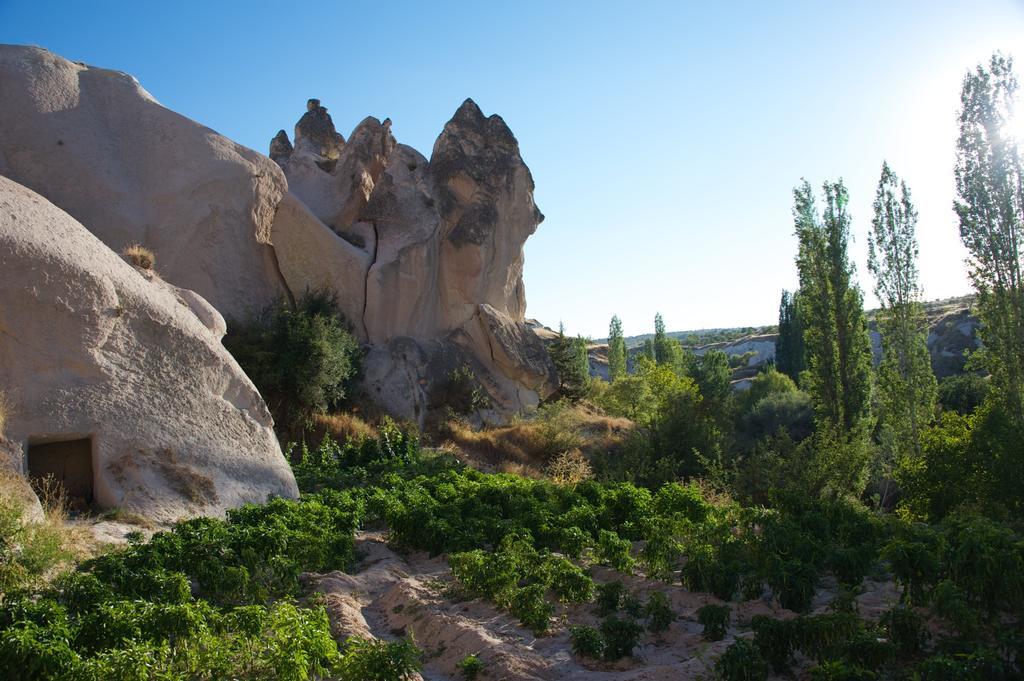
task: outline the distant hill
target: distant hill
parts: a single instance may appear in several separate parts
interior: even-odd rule
[[[928,342],[933,370],[939,378],[963,372],[965,352],[979,347],[977,333],[978,321],[973,311],[975,296],[968,295],[924,302],[929,331]],[[679,339],[685,347],[700,355],[710,350],[721,350],[734,359],[733,379],[737,389],[743,389],[766,363],[773,361],[778,328],[774,326],[719,328],[669,332],[669,336]],[[591,344],[589,350],[592,375],[607,379],[607,339],[600,339]],[[881,357],[881,346],[875,320],[879,310],[873,309],[866,313],[871,334],[872,348],[876,361]],[[630,364],[635,357],[646,339],[653,338],[654,334],[645,334],[626,338]],[[558,336],[555,332],[531,320],[531,326],[546,339]]]

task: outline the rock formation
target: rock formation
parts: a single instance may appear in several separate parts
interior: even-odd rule
[[[275,210],[287,186],[276,163],[160,105],[131,75],[74,63],[37,47],[0,46],[0,174],[34,190],[70,214],[116,252],[135,242],[156,252],[160,272],[167,281],[199,293],[227,318],[242,318],[261,310],[288,291],[277,268],[270,236]]]
[[[524,327],[523,244],[542,218],[533,201],[533,182],[512,134],[499,116],[485,117],[471,100],[462,105],[437,139],[430,160],[393,139],[390,120],[364,119],[346,141],[319,100],[311,99],[294,130],[294,145],[283,130],[272,139],[269,159],[161,106],[131,75],[73,63],[40,48],[0,45],[0,174],[37,192],[75,218],[115,252],[135,242],[154,250],[162,279],[200,295],[228,319],[247,319],[282,297],[296,297],[309,288],[330,288],[369,353],[365,365],[368,391],[392,414],[422,422],[433,394],[453,369],[468,364],[491,396],[495,420],[536,403],[555,386],[552,366],[535,336]]]
[[[246,502],[262,502],[270,495],[297,497],[296,483],[278,445],[267,408],[257,391],[220,343],[225,327],[223,318],[198,294],[169,285],[152,272],[133,268],[69,215],[25,187],[0,176],[0,385],[14,404],[4,435],[17,445],[11,466],[66,474],[65,484],[103,507],[119,506],[165,522],[197,513],[214,514]]]
[[[366,258],[363,284],[346,275],[331,282],[340,299],[349,301],[350,318],[371,349],[366,362],[367,384],[372,395],[392,412],[422,420],[431,399],[431,388],[442,383],[446,374],[461,364],[469,364],[489,393],[499,414],[534,405],[556,385],[552,366],[540,341],[524,322],[523,245],[543,218],[533,201],[533,180],[519,153],[517,141],[500,116],[485,117],[472,99],[463,103],[438,137],[429,160],[408,146],[398,144],[390,133],[390,120],[364,119],[343,143],[325,109],[312,99],[310,109],[297,123],[295,150],[279,132],[270,149],[284,170],[291,191],[317,219]],[[336,244],[332,250],[352,262],[351,250]],[[316,232],[305,215],[303,231]],[[301,231],[292,225],[281,233]],[[274,242],[281,243],[275,224]],[[335,159],[333,141],[340,145]],[[282,264],[286,279],[293,277]]]

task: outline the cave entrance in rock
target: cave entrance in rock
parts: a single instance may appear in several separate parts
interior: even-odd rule
[[[93,451],[91,438],[79,438],[56,441],[51,440],[34,444],[30,442],[27,452],[27,468],[31,482],[37,490],[45,487],[46,483],[45,479],[50,478],[64,490],[71,511],[87,511],[93,504],[94,498]]]

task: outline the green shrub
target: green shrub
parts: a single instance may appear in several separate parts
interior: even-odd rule
[[[619,618],[610,615],[602,621],[600,630],[605,640],[605,659],[612,661],[631,655],[643,630],[642,626],[633,621]]]
[[[323,677],[333,670],[340,657],[324,609],[301,609],[283,601],[270,607],[246,606],[222,615],[203,602],[175,605],[149,603],[142,601],[120,601],[102,604],[78,617],[69,616],[66,611],[50,608],[46,626],[29,619],[16,619],[0,632],[0,666],[14,679],[149,680],[153,670],[159,670],[159,679],[182,681],[198,678],[270,678],[297,681]],[[394,676],[376,677],[358,676],[341,678],[399,678]],[[30,609],[21,608],[22,614],[31,616]]]
[[[999,656],[987,650],[982,649],[967,653],[935,656],[925,660],[917,666],[914,678],[923,681],[999,681],[1020,678],[1009,670]]]
[[[769,668],[756,644],[748,639],[736,639],[719,658],[715,666],[716,671],[723,681],[763,681],[768,677]]]
[[[598,559],[620,572],[631,573],[635,562],[631,554],[631,543],[626,539],[620,538],[615,532],[603,529],[599,531],[598,548]]]
[[[491,406],[491,399],[468,364],[464,364],[449,372],[441,382],[432,388],[430,395],[430,406],[434,409],[444,408],[456,415],[468,415]]]
[[[483,661],[475,654],[469,654],[460,661],[457,666],[466,681],[474,681],[485,668]]]
[[[617,580],[612,582],[601,584],[596,587],[597,595],[596,601],[598,608],[598,614],[603,616],[620,610],[625,593],[625,587],[621,581]]]
[[[358,343],[341,316],[334,295],[323,291],[307,291],[293,307],[285,302],[269,308],[258,318],[247,323],[231,323],[231,332],[224,339],[224,344],[260,391],[275,417],[275,421],[288,432],[299,433],[314,413],[322,413],[339,406],[349,393],[349,385],[359,371],[360,351]]]
[[[653,632],[662,632],[667,630],[674,619],[675,615],[671,608],[668,597],[663,592],[652,592],[649,597],[644,609],[644,613],[649,620],[648,629]]]
[[[787,561],[777,560],[766,578],[768,583],[784,608],[800,613],[807,612],[811,606],[818,578],[818,572],[814,565],[797,560]]]
[[[811,681],[874,681],[878,676],[873,672],[859,668],[840,661],[829,661],[821,664],[811,669],[810,674]]]
[[[901,601],[908,604],[924,602],[926,588],[937,580],[940,570],[941,537],[935,530],[924,526],[906,526],[898,529],[896,533],[882,549],[882,555],[889,563],[897,583],[903,587]]]
[[[513,590],[508,599],[509,610],[514,616],[518,617],[522,625],[532,630],[534,634],[538,636],[542,635],[547,631],[554,608],[545,598],[545,587],[540,584],[532,584]]]
[[[697,610],[697,617],[698,621],[703,627],[703,635],[706,640],[711,641],[716,641],[721,640],[725,637],[731,616],[731,612],[729,606],[724,606],[712,604],[706,604]]]
[[[923,618],[911,608],[903,606],[896,606],[884,613],[881,619],[881,623],[889,639],[904,653],[910,655],[915,655],[923,651],[929,637]]]
[[[754,641],[766,660],[770,663],[772,668],[776,673],[783,674],[788,672],[791,666],[798,636],[796,620],[777,620],[764,615],[757,615],[751,620],[751,625],[755,633]]]
[[[985,401],[989,388],[989,380],[974,373],[967,373],[959,375],[947,376],[938,382],[938,395],[939,401],[943,408],[964,415],[970,414]]]
[[[422,653],[411,640],[407,639],[391,642],[381,640],[352,637],[347,640],[338,667],[338,681],[405,681],[411,678],[422,669]]]
[[[0,495],[0,594],[40,584],[51,570],[71,557],[65,543],[65,538],[59,526],[48,523],[27,523],[24,519],[22,507],[15,501]]]
[[[597,659],[602,659],[605,655],[606,645],[604,637],[600,631],[588,626],[572,626],[570,629],[570,639],[573,652],[577,655]]]

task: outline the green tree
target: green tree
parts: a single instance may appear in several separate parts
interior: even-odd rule
[[[704,401],[712,412],[719,424],[725,424],[731,416],[732,400],[731,378],[732,374],[728,356],[720,350],[709,350],[702,355],[695,358],[693,369],[693,377],[697,384]]]
[[[1024,197],[1023,161],[1018,142],[1008,133],[1007,122],[1012,118],[1018,85],[1012,66],[1012,60],[997,54],[992,56],[987,70],[982,64],[966,75],[962,83],[955,175],[958,198],[953,206],[959,218],[961,239],[970,253],[969,274],[977,291],[985,364],[992,376],[992,389],[1017,424],[1024,423],[1024,281],[1022,277],[1022,253]]]
[[[677,339],[668,336],[662,315],[658,312],[655,317],[655,335],[652,344],[655,362],[660,365],[668,366],[681,375],[687,372],[687,359],[681,345]]]
[[[609,348],[608,357],[609,381],[613,382],[627,373],[626,345],[624,339],[622,325],[621,321],[617,315],[613,315],[610,323],[609,332]]]
[[[921,457],[921,433],[934,417],[937,394],[937,382],[931,367],[927,343],[927,326],[918,279],[917,259],[918,249],[916,234],[917,213],[911,200],[910,190],[884,162],[874,203],[873,228],[868,241],[868,266],[875,279],[875,293],[882,305],[877,320],[882,343],[882,358],[877,374],[884,445],[897,461]]]
[[[290,303],[283,302],[266,310],[260,317],[248,323],[233,325],[233,330],[224,338],[224,344],[264,397],[279,427],[291,435],[297,435],[308,423],[312,415],[336,408],[344,401],[359,370],[361,355],[358,342],[350,332],[333,295],[322,291],[309,291],[304,294],[293,308]]]
[[[798,381],[800,374],[806,367],[803,334],[803,325],[799,315],[799,307],[797,303],[798,294],[783,290],[780,303],[778,327],[778,338],[776,344],[776,357],[775,362],[778,370],[790,377],[794,381]]]
[[[811,186],[805,181],[795,191],[794,217],[799,246],[797,261],[800,283],[800,314],[804,324],[804,338],[808,368],[808,391],[811,395],[819,420],[837,429],[849,438],[864,434],[868,425],[871,391],[871,352],[861,293],[853,281],[853,265],[849,258],[850,221],[847,190],[841,181],[824,183],[825,211],[819,220]]]
[[[813,437],[801,443],[804,459],[802,484],[809,493],[831,497],[861,494],[866,483],[871,450],[867,445],[870,431],[871,367],[872,358],[861,294],[853,281],[853,266],[848,257],[850,219],[847,209],[848,196],[842,181],[824,184],[825,211],[819,220],[810,185],[805,181],[795,191],[794,217],[799,246],[797,261],[800,282],[799,313],[804,325],[805,354],[808,367],[803,380],[815,410],[815,431]]]
[[[590,386],[589,360],[587,347],[589,342],[581,336],[573,337],[564,334],[564,325],[560,324],[559,335],[548,347],[549,354],[555,366],[559,379],[559,396],[564,397],[572,401],[578,401],[586,395]]]

